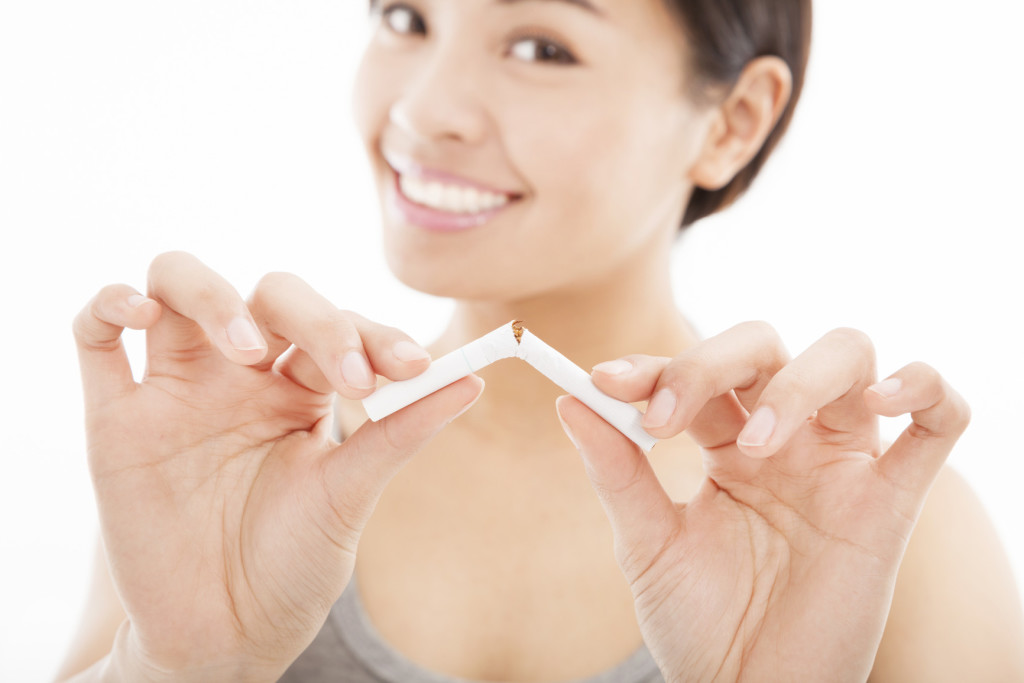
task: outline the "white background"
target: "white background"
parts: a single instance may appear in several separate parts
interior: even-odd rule
[[[125,281],[144,289],[146,266],[154,255],[169,248],[192,251],[246,292],[266,270],[296,271],[339,305],[402,327],[425,343],[438,329],[448,304],[411,292],[392,280],[378,252],[376,204],[350,117],[350,86],[366,24],[362,1],[179,0],[169,4],[118,0],[0,0],[0,318],[3,367],[0,412],[0,681],[45,681],[52,673],[79,618],[97,526],[83,449],[80,390],[69,323],[78,309],[106,282]],[[1021,330],[1022,260],[1020,54],[1014,47],[1024,16],[1021,3],[998,0],[864,0],[856,3],[819,0],[807,90],[788,138],[751,193],[729,213],[698,225],[681,244],[675,271],[680,302],[706,335],[746,319],[769,319],[795,353],[835,326],[857,326],[875,339],[882,375],[918,358],[936,366],[973,404],[975,420],[951,459],[985,501],[1020,576],[1024,578]],[[138,360],[141,339],[132,336],[131,353]],[[902,425],[886,424],[890,439]]]

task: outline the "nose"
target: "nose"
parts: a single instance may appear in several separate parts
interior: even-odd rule
[[[474,144],[481,142],[486,135],[487,121],[480,90],[479,71],[474,66],[472,57],[460,53],[456,50],[436,50],[414,70],[389,112],[389,121],[415,141],[421,143],[445,140]]]

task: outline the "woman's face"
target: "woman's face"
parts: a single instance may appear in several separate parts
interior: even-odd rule
[[[391,269],[408,285],[433,294],[464,299],[513,300],[580,287],[631,268],[644,268],[665,252],[675,232],[692,187],[686,175],[702,147],[704,112],[684,93],[688,92],[687,52],[682,32],[659,0],[373,0],[373,30],[356,80],[355,116],[368,151],[382,201],[385,249]]]

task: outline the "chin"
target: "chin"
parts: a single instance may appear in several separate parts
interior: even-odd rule
[[[499,294],[494,286],[493,278],[483,277],[473,269],[466,269],[465,258],[453,259],[435,256],[429,257],[422,254],[404,255],[396,254],[389,248],[386,252],[386,260],[389,268],[395,277],[406,286],[428,295],[454,299],[468,299],[487,298],[491,295]]]
[[[516,261],[507,262],[503,259],[471,259],[462,253],[451,258],[438,257],[427,258],[420,254],[412,255],[399,255],[390,250],[386,254],[386,261],[393,275],[406,286],[428,295],[466,301],[513,302],[542,295],[547,288],[541,273],[524,271]]]

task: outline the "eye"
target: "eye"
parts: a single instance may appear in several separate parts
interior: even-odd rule
[[[519,39],[514,42],[510,51],[513,56],[524,61],[566,65],[578,63],[574,56],[566,49],[557,43],[542,36],[528,36]]]
[[[415,33],[426,34],[426,27],[424,21],[416,11],[407,5],[396,3],[380,10],[381,19],[394,33],[403,34]]]

